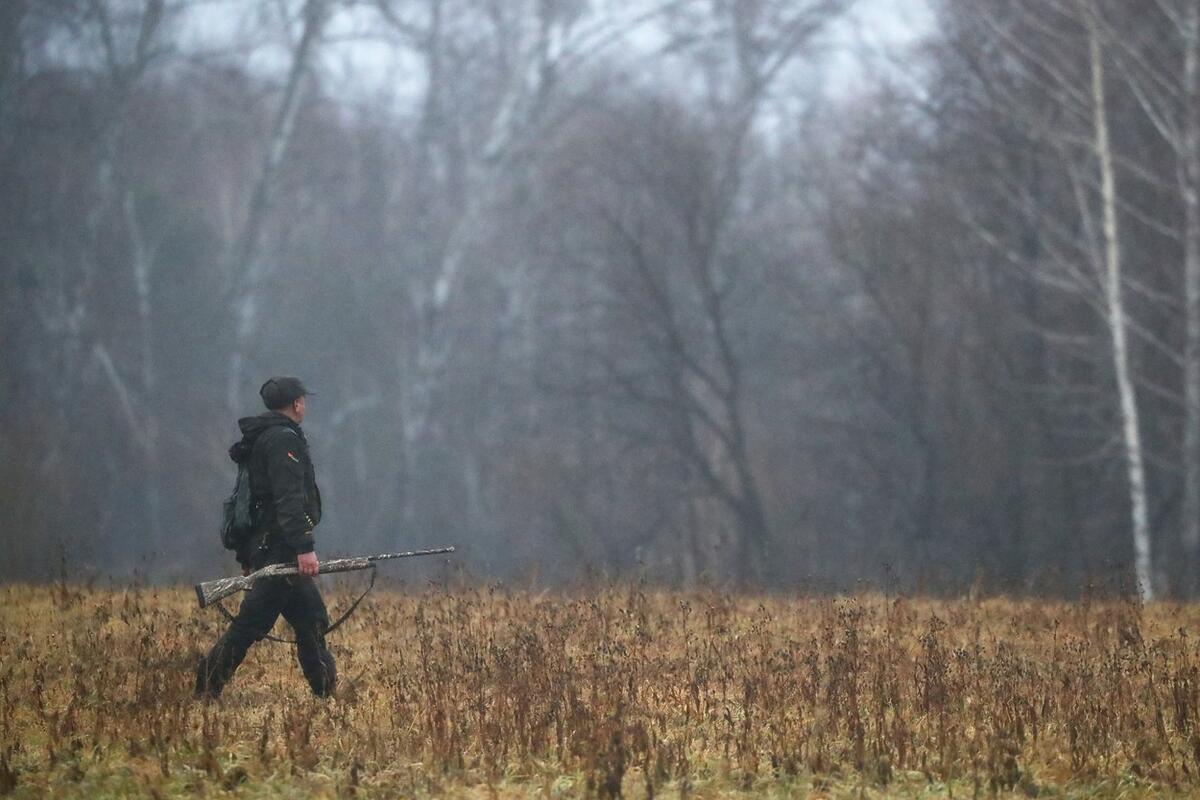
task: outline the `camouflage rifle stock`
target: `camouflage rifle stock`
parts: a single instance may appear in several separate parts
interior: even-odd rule
[[[279,563],[266,566],[245,576],[230,577],[199,583],[194,586],[199,601],[200,607],[204,608],[239,591],[250,589],[256,580],[267,577],[293,575],[299,574],[295,563]],[[455,547],[449,547],[361,557],[334,559],[319,563],[319,574],[325,574],[361,570],[371,568],[374,562],[411,557],[449,553],[455,552]]]

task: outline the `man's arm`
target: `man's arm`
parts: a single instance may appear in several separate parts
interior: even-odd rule
[[[304,469],[302,448],[303,444],[295,433],[287,429],[271,431],[269,439],[265,442],[267,471],[274,502],[276,518],[285,542],[300,555],[309,557],[298,560],[304,574],[316,574],[316,565],[312,525],[305,513],[304,504]],[[302,569],[311,561],[312,573]]]

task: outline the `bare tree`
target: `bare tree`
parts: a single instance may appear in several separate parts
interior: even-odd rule
[[[641,409],[649,426],[635,428],[645,444],[666,445],[686,468],[704,496],[715,498],[736,521],[735,574],[746,582],[763,578],[763,555],[769,539],[769,526],[751,461],[745,425],[744,359],[734,338],[733,297],[748,288],[738,283],[746,278],[727,273],[715,248],[713,206],[721,202],[719,178],[711,172],[711,153],[705,143],[689,142],[669,123],[652,115],[635,123],[642,131],[637,137],[621,131],[606,160],[626,166],[610,171],[605,198],[595,197],[580,210],[602,222],[599,277],[617,316],[636,337],[629,355],[616,358],[603,341],[589,356],[603,369],[600,382],[615,399]],[[700,551],[705,569],[715,569],[714,555],[690,541],[684,551]],[[630,204],[629,197],[654,197],[649,205]],[[595,192],[597,170],[592,169],[588,192]],[[690,533],[702,537],[702,527]]]
[[[1048,236],[1041,242],[1048,259],[1033,264],[990,232],[988,223],[968,218],[970,229],[997,248],[1012,265],[1031,272],[1034,280],[1078,295],[1093,307],[1104,323],[1109,338],[1105,347],[1113,380],[1117,413],[1116,434],[1123,454],[1136,578],[1143,598],[1153,597],[1154,588],[1149,505],[1143,438],[1144,421],[1139,409],[1138,388],[1146,384],[1135,368],[1130,337],[1175,359],[1173,347],[1131,316],[1124,296],[1129,284],[1122,255],[1121,215],[1137,212],[1119,192],[1116,167],[1121,161],[1112,142],[1106,71],[1112,60],[1097,4],[1082,0],[1054,4],[1053,8],[1014,6],[1006,18],[981,5],[972,9],[988,32],[992,43],[1024,71],[1025,86],[1038,87],[1025,93],[995,81],[988,84],[994,94],[994,108],[1022,124],[1060,156],[1058,163],[1074,204],[1065,218],[1054,220],[1046,208],[1041,209]],[[1027,205],[1028,196],[1008,185],[1000,189],[1017,210]]]
[[[406,318],[411,321],[399,355],[398,412],[402,420],[403,483],[417,474],[419,453],[434,429],[440,396],[462,341],[463,314],[472,315],[466,289],[480,277],[470,270],[480,264],[479,253],[493,235],[510,192],[558,126],[576,112],[589,90],[588,70],[601,62],[608,50],[675,2],[649,3],[645,11],[630,15],[588,14],[585,5],[565,0],[540,0],[515,3],[473,2],[458,5],[435,0],[418,3],[376,0],[377,10],[403,43],[421,57],[426,73],[417,126],[417,164],[408,191],[415,193],[413,237],[419,242],[418,264],[397,265],[405,280]],[[507,319],[527,320],[532,293],[528,264],[518,262],[487,270],[489,280],[499,283],[506,294]],[[522,323],[511,326],[519,353],[532,353],[533,327]],[[465,486],[480,486],[480,458],[472,455],[463,461]],[[402,507],[407,522],[412,522],[412,504]],[[479,504],[472,502],[477,524],[481,524]]]
[[[165,53],[162,32],[168,12],[162,0],[129,3],[112,0],[90,0],[79,8],[63,7],[62,14],[75,15],[76,23],[90,27],[99,43],[98,67],[104,100],[99,136],[95,196],[87,215],[86,226],[93,262],[86,271],[95,277],[104,267],[102,254],[112,224],[124,235],[124,247],[134,289],[137,324],[136,345],[134,357],[114,358],[114,350],[125,356],[121,342],[110,341],[97,330],[90,347],[90,360],[101,368],[126,423],[130,439],[136,443],[143,457],[139,469],[146,510],[145,524],[151,548],[161,547],[163,534],[160,445],[160,409],[157,398],[156,338],[152,281],[154,254],[137,213],[133,181],[121,164],[120,149],[128,145],[131,132],[130,104],[153,66]],[[123,366],[129,362],[137,364],[134,369]]]
[[[780,74],[846,4],[819,2],[803,4],[714,4],[707,20],[688,15],[674,19],[675,36],[697,48],[697,59],[712,66],[713,54],[729,71],[713,70],[708,86],[710,105],[703,139],[684,132],[670,111],[655,113],[652,99],[626,123],[585,148],[600,153],[605,165],[583,162],[573,177],[586,194],[575,215],[598,220],[596,253],[581,262],[594,273],[625,332],[635,337],[626,352],[603,340],[591,343],[590,361],[601,369],[595,387],[605,387],[610,400],[640,409],[644,422],[632,428],[644,444],[670,451],[681,466],[687,492],[713,499],[733,522],[734,576],[746,583],[765,578],[772,534],[747,431],[746,356],[738,339],[739,313],[759,291],[754,265],[741,262],[736,234],[753,130]],[[702,529],[709,526],[689,526],[682,550],[708,570],[717,566],[717,555],[701,541],[717,542]]]
[[[238,409],[243,389],[246,349],[259,324],[258,291],[262,273],[260,245],[281,164],[294,136],[297,117],[304,98],[306,82],[311,79],[311,69],[315,51],[330,12],[327,0],[305,0],[300,17],[300,30],[291,49],[289,66],[279,103],[262,155],[244,219],[230,247],[228,257],[229,295],[234,314],[234,343],[229,361],[227,399],[231,413]]]
[[[1183,357],[1183,497],[1180,538],[1190,562],[1188,572],[1193,575],[1191,590],[1196,591],[1194,564],[1200,559],[1200,5],[1192,0],[1158,0],[1149,6],[1150,13],[1159,15],[1169,37],[1165,43],[1155,38],[1152,44],[1145,36],[1122,36],[1120,19],[1096,18],[1114,56],[1116,72],[1126,82],[1141,111],[1172,154],[1175,182],[1182,207],[1180,238],[1184,295],[1185,339]],[[1163,24],[1145,26],[1148,33],[1155,34],[1164,29]],[[1151,50],[1165,49],[1172,57],[1156,57]]]
[[[1100,200],[1101,204],[1105,300],[1107,309],[1107,320],[1112,338],[1112,354],[1121,411],[1121,426],[1127,464],[1135,558],[1135,572],[1143,600],[1151,600],[1154,593],[1147,493],[1140,418],[1128,344],[1127,315],[1123,294],[1121,244],[1117,213],[1117,193],[1105,78],[1105,56],[1096,19],[1097,11],[1094,3],[1088,2],[1081,9],[1087,31],[1091,90],[1091,113],[1094,129],[1093,147],[1101,178]],[[1081,209],[1086,223],[1090,222],[1086,205]]]

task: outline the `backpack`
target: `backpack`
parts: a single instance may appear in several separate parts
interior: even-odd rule
[[[220,530],[222,545],[229,550],[238,551],[253,533],[254,526],[249,479],[249,471],[247,462],[240,462],[238,466],[237,475],[233,492],[223,503],[223,518]]]
[[[252,535],[257,521],[258,503],[251,497],[249,465],[254,442],[243,439],[230,447],[229,452],[230,458],[236,463],[238,468],[233,491],[223,504],[223,514],[220,530],[222,544],[227,550],[239,551]]]

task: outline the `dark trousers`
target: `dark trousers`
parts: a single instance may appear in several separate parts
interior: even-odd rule
[[[197,670],[196,692],[216,697],[232,677],[250,646],[268,635],[281,613],[295,631],[297,660],[314,694],[324,697],[332,694],[336,681],[335,660],[326,645],[325,634],[330,624],[326,608],[315,582],[310,578],[288,576],[267,578],[256,581],[244,598],[235,618],[207,655],[200,660]]]

